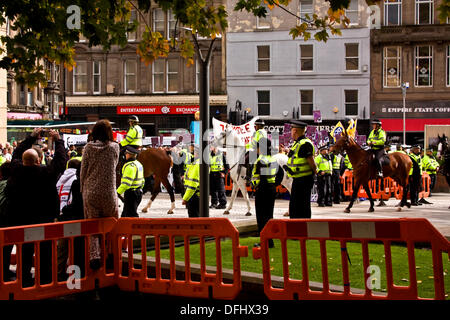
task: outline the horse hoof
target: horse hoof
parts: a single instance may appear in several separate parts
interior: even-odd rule
[[[248,212],[244,215],[247,216],[251,216],[252,215],[251,212]]]
[[[401,206],[400,208],[399,206],[396,211],[399,212],[403,211],[402,210]]]
[[[344,213],[350,213],[350,209],[346,208],[344,211]]]
[[[369,208],[368,212],[374,212],[375,211],[374,208]]]
[[[147,209],[145,207],[143,210],[142,208],[142,213],[147,213]]]
[[[226,212],[225,210],[223,214],[226,215],[230,214],[231,213],[227,210]]]
[[[287,213],[283,213],[285,214],[282,216],[287,217],[289,216],[289,212],[285,212]]]
[[[409,208],[411,208],[411,204],[409,203],[408,203],[405,205]]]
[[[169,214],[173,214],[174,213],[173,210],[170,210],[166,213]]]

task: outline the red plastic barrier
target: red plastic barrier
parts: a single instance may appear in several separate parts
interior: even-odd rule
[[[114,231],[114,241],[116,247],[121,247],[123,237],[127,238],[128,258],[128,270],[122,270],[122,260],[121,256],[116,262],[116,267],[118,271],[117,284],[122,290],[133,291],[137,289],[141,292],[159,294],[166,294],[189,297],[208,298],[211,290],[213,299],[233,299],[238,295],[241,289],[241,281],[240,258],[248,256],[248,248],[239,245],[239,232],[227,218],[146,219],[121,218]],[[140,248],[146,248],[146,238],[154,236],[155,250],[154,275],[148,273],[146,250],[141,250],[142,267],[138,268],[134,265],[133,250],[133,237],[140,237]],[[224,283],[222,267],[221,238],[231,238],[232,242],[233,268],[234,273],[232,283]],[[190,247],[191,238],[199,239],[201,256],[200,263],[201,279],[194,280],[191,276]],[[205,239],[215,237],[216,257],[216,273],[209,273],[206,268],[205,255]],[[181,237],[184,241],[184,275],[182,280],[177,280],[175,257],[175,237]],[[161,238],[168,238],[170,251],[170,273],[165,279],[162,275],[160,252]]]
[[[117,219],[111,218],[95,219],[22,226],[0,229],[0,252],[3,252],[4,247],[16,246],[16,255],[12,262],[16,264],[16,280],[4,283],[3,268],[0,268],[0,300],[11,299],[21,300],[44,299],[93,290],[98,282],[98,287],[105,287],[114,285],[114,269],[109,274],[105,268],[106,254],[102,254],[103,262],[101,268],[95,272],[89,268],[89,245],[90,237],[94,235],[99,236],[103,239],[107,239],[108,235],[116,224]],[[84,277],[79,280],[79,289],[73,278],[69,279],[70,285],[67,280],[58,281],[58,250],[61,250],[61,244],[58,240],[66,239],[68,243],[68,261],[67,266],[74,265],[74,238],[84,238]],[[22,276],[23,258],[22,253],[25,244],[34,244],[34,259],[35,277],[33,286],[24,288]],[[46,266],[51,268],[52,276],[52,282],[48,284],[41,284],[41,251],[45,244],[51,251],[51,261],[47,261]],[[105,241],[101,241],[102,253],[106,253]],[[3,254],[0,254],[0,266],[3,266]]]
[[[262,261],[265,294],[271,299],[291,300],[297,298],[301,300],[316,299],[324,300],[333,299],[357,299],[380,300],[403,299],[413,300],[422,299],[418,297],[418,293],[414,252],[416,242],[430,243],[432,251],[435,299],[445,299],[442,253],[446,251],[450,259],[450,242],[445,238],[425,219],[402,219],[384,219],[370,220],[366,219],[326,220],[320,219],[308,220],[304,219],[292,220],[270,220],[261,233],[261,248],[253,248],[253,257]],[[368,246],[369,242],[379,241],[383,243],[385,251],[387,294],[378,293],[374,294],[368,286],[369,273],[364,272],[365,293],[352,293],[350,285],[346,242],[353,242],[358,241],[362,244],[363,270],[368,270],[370,263]],[[326,244],[327,240],[335,240],[340,242],[341,250],[341,267],[337,272],[342,272],[343,282],[343,292],[330,292],[330,284],[328,280],[328,260],[326,250]],[[408,252],[409,286],[398,286],[393,283],[393,277],[391,247],[391,242],[405,242]],[[322,291],[311,290],[309,279],[309,270],[306,249],[306,240],[316,239],[320,242],[321,265],[323,284]],[[272,250],[282,250],[282,259],[284,278],[284,288],[272,288],[268,243],[268,239],[280,239],[281,247]],[[297,266],[290,266],[298,260],[288,257],[287,240],[296,240],[300,242],[301,253],[302,280],[291,279],[289,269]]]

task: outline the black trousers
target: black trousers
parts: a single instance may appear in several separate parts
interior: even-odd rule
[[[430,183],[430,192],[429,196],[431,196],[431,192],[435,185],[436,181],[436,174],[429,174],[431,180]]]
[[[383,157],[386,153],[384,149],[385,148],[380,148],[382,149],[376,149],[378,150],[372,149],[372,151],[374,154],[376,159],[375,162],[376,167],[377,165],[377,170],[380,171],[382,171],[382,159]]]
[[[142,189],[129,189],[125,191],[124,196],[124,206],[121,217],[139,217],[138,213],[137,212],[138,207],[142,199],[143,192]]]
[[[255,204],[256,218],[258,227],[258,231],[261,232],[264,227],[269,220],[273,219],[273,215],[276,193],[276,189],[275,184],[261,183],[257,189],[255,193]],[[269,243],[273,244],[273,240],[270,238]]]
[[[419,199],[418,200],[420,188],[420,179],[412,177],[414,176],[410,174],[409,179],[409,185],[410,197],[411,203],[417,203]]]
[[[210,184],[211,204],[214,205],[218,204],[224,207],[227,203],[225,189],[224,178],[221,177],[221,172],[210,172]]]
[[[188,212],[188,216],[191,218],[196,217],[200,217],[199,210],[199,196],[195,194],[194,194],[187,203],[186,207],[187,207]]]
[[[331,180],[331,176],[330,174],[326,174],[324,175],[318,175],[317,178],[318,199],[317,202],[318,204],[322,204],[331,205],[332,203],[332,191]]]
[[[333,173],[331,178],[333,201],[336,202],[340,202],[341,194],[341,185],[340,174],[340,170],[335,170],[334,168]]]
[[[290,218],[311,218],[311,191],[314,183],[314,179],[313,175],[303,177],[295,178],[294,177],[293,181],[291,194],[289,206],[289,210]]]

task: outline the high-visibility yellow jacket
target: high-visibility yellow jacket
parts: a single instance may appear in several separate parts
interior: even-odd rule
[[[251,150],[249,149],[256,150],[257,146],[258,143],[261,138],[267,138],[267,131],[264,129],[259,129],[254,133],[250,142],[246,146],[246,150]]]
[[[261,176],[269,183],[275,183],[278,165],[276,159],[269,155],[259,155],[259,156],[254,165],[253,168],[251,180],[253,187],[258,187],[261,182]]]
[[[76,159],[74,160],[79,160],[81,163],[82,159],[82,156],[76,156],[71,158],[70,158],[68,162],[67,160],[66,166],[66,170],[68,167],[70,159],[71,160]]]
[[[326,173],[327,174],[331,174],[332,172],[332,162],[321,154],[319,154],[319,155],[315,157],[316,167],[317,165],[317,171],[320,172],[322,171]]]
[[[210,171],[213,172],[220,172],[224,171],[223,154],[219,153],[212,156],[210,153]]]
[[[126,162],[122,169],[122,174],[121,183],[116,192],[121,195],[128,189],[141,189],[144,185],[144,172],[142,164],[137,160],[131,160],[133,161]]]
[[[141,127],[139,125],[135,125],[135,126],[130,127],[125,138],[120,142],[120,145],[124,147],[125,146],[129,145],[142,146],[143,131]]]
[[[291,148],[292,153],[292,157],[289,157],[287,165],[291,172],[287,171],[288,176],[295,178],[313,175],[313,171],[308,162],[307,158],[301,157],[300,158],[298,154],[301,147],[303,145],[306,143],[310,143],[312,145],[313,151],[312,153],[314,154],[314,146],[310,139],[304,138],[295,142]]]
[[[432,156],[424,155],[423,159],[422,160],[422,168],[429,174],[436,174],[437,169],[439,166],[439,164],[436,159]]]
[[[200,170],[199,159],[196,159],[193,164],[187,166],[187,169],[185,173],[184,182],[185,192],[183,198],[183,200],[188,201],[191,199],[194,194],[200,195],[199,186],[200,181],[200,176],[199,172]]]
[[[367,140],[367,143],[372,142],[373,142],[372,148],[376,150],[383,148],[386,141],[386,132],[382,129],[381,128],[378,130],[373,130],[371,131]]]
[[[422,174],[422,163],[420,155],[415,155],[415,154],[411,152],[409,155],[412,161],[417,163],[419,168],[419,173],[421,177]],[[411,167],[409,175],[413,175],[414,163],[412,167]]]
[[[344,159],[344,161],[345,167],[349,170],[353,170],[353,168],[348,156],[348,155],[347,153]]]

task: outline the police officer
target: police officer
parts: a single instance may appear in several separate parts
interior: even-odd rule
[[[376,119],[372,121],[373,130],[371,131],[367,140],[367,144],[371,147],[371,149],[374,154],[377,161],[376,162],[378,176],[381,177],[383,176],[382,171],[382,158],[385,154],[384,146],[386,141],[386,132],[382,129],[381,125],[381,121]]]
[[[283,166],[289,176],[293,178],[293,181],[289,206],[289,210],[290,218],[311,218],[311,191],[314,184],[314,175],[316,171],[316,165],[314,159],[314,144],[305,136],[305,132],[307,124],[297,120],[293,120],[291,123],[291,136],[295,142],[290,149],[287,156],[289,157],[287,165]]]
[[[193,146],[194,156],[194,160],[192,164],[188,164],[186,170],[184,180],[185,193],[184,194],[182,204],[187,206],[188,214],[189,217],[200,217],[199,208],[199,201],[200,197],[199,182],[200,176],[199,171],[200,167],[199,156],[199,150],[198,146]]]
[[[437,160],[435,158],[433,154],[433,149],[431,148],[427,148],[426,153],[423,157],[422,160],[422,169],[426,171],[429,175],[431,180],[430,183],[430,190],[429,197],[431,197],[431,192],[435,185],[437,172],[439,169],[439,164]],[[423,198],[418,201],[425,204],[432,204]]]
[[[271,155],[271,143],[269,139],[262,137],[257,144],[258,153],[259,155],[253,167],[251,180],[252,186],[255,190],[255,207],[257,223],[259,232],[261,232],[267,222],[273,218],[273,213],[276,194],[275,180],[278,167],[276,160]],[[274,248],[274,243],[271,238],[269,241],[269,248]],[[259,244],[255,244],[255,246],[259,246]]]
[[[344,158],[341,153],[335,151],[330,154],[330,159],[332,162],[332,167],[333,171],[332,176],[332,187],[333,201],[336,205],[340,203],[341,193],[341,181],[340,177],[341,177],[345,169]]]
[[[214,146],[211,146],[210,163],[210,180],[211,200],[211,204],[210,208],[221,209],[225,209],[227,203],[225,191],[224,177],[228,167],[223,153],[218,151],[218,148]]]
[[[122,172],[121,183],[116,192],[120,195],[124,194],[124,206],[121,218],[122,217],[138,217],[137,209],[142,199],[143,194],[142,189],[144,185],[144,177],[143,166],[136,158],[139,151],[131,146],[125,146],[125,152],[126,162],[122,168]]]
[[[317,202],[319,207],[332,206],[332,196],[331,192],[332,188],[331,185],[332,163],[329,157],[328,152],[328,147],[329,146],[325,145],[320,147],[319,151],[319,155],[315,156],[315,161],[317,168],[317,180],[318,198]]]
[[[409,178],[410,193],[411,205],[415,206],[422,205],[422,204],[418,202],[418,199],[422,174],[422,166],[420,154],[420,145],[414,145],[411,149],[411,151],[409,155],[413,163],[413,165],[410,171]]]
[[[262,119],[257,119],[254,124],[255,128],[255,132],[254,132],[250,142],[246,146],[247,154],[246,152],[245,163],[248,169],[246,173],[246,180],[249,182],[252,170],[252,166],[258,156],[257,151],[257,144],[261,138],[267,138],[267,132],[264,128],[265,123]]]
[[[194,163],[194,151],[195,147],[194,143],[191,143],[186,150],[186,148],[181,149],[180,156],[184,163],[183,170],[184,168],[184,176],[186,172],[188,166]]]

